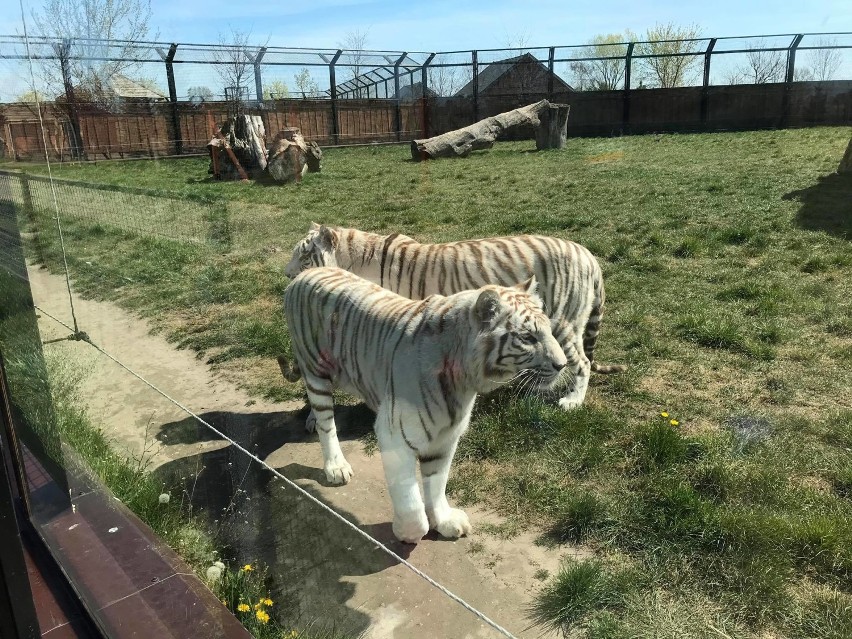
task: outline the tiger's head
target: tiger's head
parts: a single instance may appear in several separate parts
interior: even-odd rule
[[[302,271],[313,267],[330,266],[337,266],[335,251],[339,243],[338,235],[332,228],[312,222],[307,235],[296,244],[290,261],[286,266],[284,270],[286,276],[291,279],[295,278]]]
[[[486,286],[481,290],[471,311],[471,322],[477,331],[474,344],[474,359],[482,373],[483,386],[479,392],[488,392],[518,377],[528,379],[528,384],[546,388],[555,385],[567,363],[566,354],[552,334],[550,319],[543,313],[541,299],[536,295],[537,282],[533,276],[527,281],[513,287]]]

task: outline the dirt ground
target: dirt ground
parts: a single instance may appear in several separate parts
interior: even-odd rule
[[[307,618],[334,619],[337,628],[373,639],[419,637],[499,637],[496,632],[424,580],[328,516],[261,467],[84,342],[61,341],[44,347],[87,372],[83,387],[91,416],[128,453],[150,459],[152,470],[185,482],[185,495],[229,541],[239,557],[256,558],[267,564],[278,582],[289,582],[278,593]],[[256,400],[224,381],[190,351],[178,350],[161,336],[151,334],[147,322],[111,304],[74,298],[78,323],[94,342],[249,449],[255,454],[519,637],[547,637],[540,627],[531,627],[527,612],[543,569],[552,575],[571,548],[549,549],[536,545],[532,532],[505,541],[476,530],[484,523],[499,523],[499,517],[476,507],[467,509],[474,527],[473,536],[452,542],[431,535],[415,547],[397,543],[390,530],[391,507],[378,454],[368,455],[360,438],[347,433],[347,416],[357,409],[342,407],[338,413],[343,451],[356,472],[351,484],[340,487],[327,486],[321,470],[321,451],[315,436],[304,433],[305,408],[300,402],[272,403]],[[36,305],[70,324],[69,302],[64,278],[31,266],[30,278]],[[44,341],[64,337],[69,331],[42,313],[39,321]]]

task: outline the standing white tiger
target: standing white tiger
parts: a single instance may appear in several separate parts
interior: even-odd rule
[[[284,292],[284,308],[298,368],[303,377],[323,451],[325,476],[332,483],[348,483],[353,473],[338,444],[331,391],[335,386],[361,397],[377,415],[375,428],[394,511],[393,533],[402,541],[416,544],[431,528],[452,539],[471,532],[467,514],[448,505],[445,492],[449,468],[460,436],[466,430],[477,393],[489,391],[521,374],[535,377],[542,386],[555,382],[566,365],[577,367],[580,358],[567,359],[551,332],[549,320],[541,310],[534,279],[512,288],[490,286],[445,297],[436,294],[422,301],[409,300],[338,268],[309,269],[294,279]],[[416,465],[419,460],[423,482],[423,499],[417,483]]]
[[[567,357],[579,352],[580,366],[572,371],[573,379],[566,377],[568,385],[559,403],[565,410],[581,405],[587,392],[590,372],[611,373],[624,370],[625,366],[606,366],[594,362],[594,352],[603,312],[605,296],[601,269],[595,257],[583,246],[566,240],[541,236],[521,236],[462,241],[443,244],[421,244],[409,237],[399,234],[384,236],[351,229],[314,225],[294,249],[293,256],[284,272],[291,279],[305,269],[321,266],[338,266],[410,299],[419,300],[433,294],[446,295],[491,284],[511,286],[534,276],[539,283],[539,293],[554,336],[561,345]]]

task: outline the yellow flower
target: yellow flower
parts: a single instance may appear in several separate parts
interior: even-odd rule
[[[251,564],[246,564],[243,568],[242,570],[246,572],[249,572],[253,570],[253,568]]]
[[[268,614],[264,611],[259,609],[256,613],[256,618],[264,624],[268,622],[270,618]]]
[[[669,413],[665,411],[664,411],[659,414],[664,418],[668,418],[669,417]]]
[[[253,606],[254,610],[256,610],[256,611],[260,609],[262,605],[262,601],[261,603],[258,603]]]
[[[670,423],[673,426],[677,426],[679,425],[679,421],[671,418]]]
[[[227,606],[227,604],[226,600],[222,599],[221,602],[224,603],[222,604]]]
[[[248,604],[242,603],[238,605],[237,610],[240,612],[247,612],[250,610],[250,606]]]
[[[261,600],[262,603],[267,606],[271,606],[273,605],[273,601],[271,599],[267,598]]]

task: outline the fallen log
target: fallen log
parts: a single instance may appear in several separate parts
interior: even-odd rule
[[[442,157],[467,157],[472,151],[491,148],[497,138],[511,129],[530,126],[540,128],[542,113],[547,112],[547,135],[542,137],[542,144],[551,144],[554,137],[559,138],[567,123],[568,105],[552,105],[547,99],[527,106],[484,119],[472,125],[428,139],[412,140],[411,145],[412,158],[417,161]],[[537,148],[562,148],[564,141],[558,146],[539,146],[537,133]],[[555,109],[555,115],[550,114]]]

